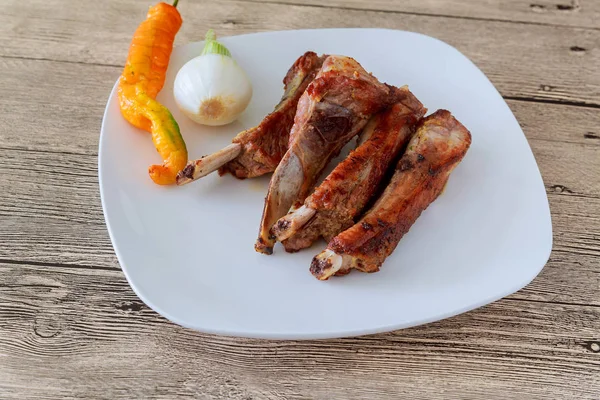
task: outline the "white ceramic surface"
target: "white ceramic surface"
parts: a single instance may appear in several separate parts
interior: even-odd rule
[[[294,255],[286,254],[279,244],[272,256],[259,255],[253,249],[269,177],[241,181],[213,174],[185,187],[163,187],[153,184],[147,173],[148,165],[160,162],[148,133],[132,128],[120,115],[115,90],[110,96],[103,121],[99,154],[100,189],[106,221],[119,262],[134,291],[150,307],[175,323],[205,332],[250,337],[296,339],[341,337],[388,331],[438,320],[481,306],[521,289],[539,273],[548,259],[552,244],[551,220],[544,185],[526,138],[506,103],[484,74],[458,50],[432,37],[401,31],[373,29],[335,29],[259,33],[222,39],[251,78],[254,86],[254,99],[239,121],[222,128],[202,127],[191,122],[177,109],[172,96],[173,80],[179,68],[202,50],[201,42],[179,47],[173,52],[165,86],[158,99],[174,113],[193,159],[225,146],[236,133],[257,123],[274,107],[282,93],[282,79],[292,62],[306,50],[352,56],[382,81],[396,85],[407,85],[431,112],[446,107],[472,132],[473,142],[468,154],[451,176],[444,194],[424,212],[377,274],[354,273],[322,283],[307,271],[311,260],[326,244],[321,243]]]

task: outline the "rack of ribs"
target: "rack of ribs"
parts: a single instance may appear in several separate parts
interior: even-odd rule
[[[272,229],[278,241],[282,241],[286,251],[293,252],[311,246],[321,235],[328,241],[341,232],[354,224],[356,218],[380,187],[381,182],[398,155],[405,147],[415,130],[417,123],[427,111],[418,99],[411,94],[403,102],[397,103],[372,118],[361,133],[359,146],[331,172],[319,187],[308,197],[300,208],[279,219]]]
[[[393,252],[400,240],[408,231],[420,215],[441,193],[453,168],[461,161],[470,146],[471,138],[469,131],[446,110],[439,110],[423,120],[410,142],[406,151],[399,161],[389,184],[370,210],[355,224],[332,239],[325,250],[314,258],[310,267],[311,273],[320,280],[325,280],[335,274],[343,275],[355,269],[365,272],[377,272],[387,257]]]
[[[177,184],[182,185],[193,181],[213,172],[218,169],[220,176],[228,172],[240,179],[256,177],[274,171],[288,148],[289,134],[294,122],[298,101],[321,67],[326,56],[321,56],[309,51],[296,60],[284,78],[284,95],[272,113],[266,116],[259,125],[239,133],[228,146],[212,154],[190,162],[177,176]]]
[[[339,153],[341,149],[349,140],[360,132],[372,115],[408,96],[408,90],[395,88],[381,83],[366,71],[352,58],[341,56],[328,56],[316,77],[309,85],[299,101],[292,129],[290,135],[289,147],[275,171],[271,179],[265,203],[255,250],[265,254],[271,254],[275,243],[271,228],[275,222],[292,208],[301,205],[328,162]]]

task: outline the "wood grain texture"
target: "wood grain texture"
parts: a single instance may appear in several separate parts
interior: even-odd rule
[[[327,341],[269,341],[238,339],[199,334],[166,322],[138,301],[118,271],[93,271],[0,263],[0,274],[4,277],[0,301],[0,353],[7,355],[0,368],[5,394],[24,395],[30,398],[93,397],[114,399],[154,398],[299,399],[364,398],[381,399],[405,396],[415,399],[463,399],[467,388],[471,398],[495,394],[494,398],[518,399],[527,398],[545,399],[566,398],[594,399],[600,385],[596,378],[600,371],[600,359],[593,349],[600,329],[600,307],[560,305],[514,300],[501,301],[479,310],[444,321],[387,334]]]
[[[3,122],[0,126],[0,147],[97,155],[99,133],[104,110],[109,93],[121,72],[121,67],[60,62],[48,60],[14,59],[0,57],[0,71],[2,78],[0,89],[0,109],[8,111],[3,114]],[[528,139],[580,144],[589,149],[597,149],[600,144],[600,112],[595,108],[550,104],[537,102],[507,99],[507,103],[515,114]],[[73,76],[94,77],[74,83]]]
[[[150,3],[146,0],[126,1],[4,0],[0,17],[0,238],[0,399],[108,398],[339,399],[364,398],[458,399],[473,398],[516,399],[597,399],[600,392],[600,216],[600,61],[598,28],[600,3],[592,0],[558,1],[429,0],[425,1],[341,0],[296,2],[292,0],[181,1],[185,21],[178,44],[199,39],[209,26],[224,34],[311,27],[374,26],[419,31],[450,42],[475,61],[501,91],[525,131],[545,181],[553,219],[554,248],[547,266],[530,285],[509,297],[481,309],[440,322],[386,334],[337,340],[294,342],[235,339],[200,334],[175,326],[146,307],[129,288],[119,267],[104,224],[98,191],[97,168],[98,133],[108,93],[121,71],[130,36]]]
[[[262,3],[268,2],[272,3],[296,5],[308,5],[363,10],[391,11],[401,14],[414,14],[440,16],[450,16],[460,18],[506,21],[516,23],[528,23],[565,26],[586,27],[600,29],[600,3],[594,0],[566,0],[562,1],[550,0],[534,0],[530,1],[516,0],[482,0],[478,1],[464,0],[438,0],[416,1],[392,0],[374,0],[370,1],[358,0],[331,0],[326,2],[314,0],[244,0]]]
[[[266,3],[250,3],[238,1],[220,1],[216,7],[215,2],[190,0],[179,5],[185,21],[175,43],[180,44],[201,39],[208,28],[215,28],[222,36],[268,30],[333,27],[374,27],[398,29],[420,32],[443,40],[454,46],[474,61],[490,78],[504,96],[583,104],[600,107],[600,76],[595,72],[600,64],[600,37],[597,30],[582,28],[509,23],[500,21],[472,20],[413,14],[400,15],[386,12]],[[124,62],[133,30],[143,16],[147,4],[146,0],[131,1],[109,0],[102,1],[86,0],[70,3],[68,7],[54,7],[54,1],[34,0],[25,3],[17,0],[8,0],[7,11],[0,15],[0,56],[50,59],[74,62],[120,65]]]
[[[67,153],[0,149],[0,189],[5,193],[4,200],[0,205],[0,219],[3,233],[0,237],[0,259],[53,264],[68,264],[81,267],[119,269],[104,223],[97,184],[96,157]],[[573,189],[564,189],[561,183],[548,187],[555,236],[554,254],[542,275],[524,291],[524,295],[530,294],[537,300],[555,301],[557,296],[566,302],[600,305],[597,291],[600,287],[600,275],[597,270],[598,258],[600,254],[600,220],[596,211],[600,208],[600,198],[575,192],[586,190],[569,181],[561,180],[563,184],[569,184]],[[580,263],[571,265],[569,278],[558,282],[555,275],[564,273],[564,268],[575,261]],[[34,162],[45,167],[42,171],[28,168]],[[581,146],[559,142],[560,147]],[[567,154],[576,151],[567,149]],[[544,145],[550,142],[540,141]]]

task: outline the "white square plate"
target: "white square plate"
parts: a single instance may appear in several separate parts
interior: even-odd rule
[[[539,273],[548,259],[552,244],[551,220],[545,190],[536,162],[521,128],[502,97],[482,72],[456,49],[431,37],[403,31],[372,29],[335,29],[271,32],[222,38],[240,65],[246,70],[254,86],[254,99],[240,120],[220,129],[196,125],[179,112],[172,97],[173,78],[184,63],[201,52],[201,42],[174,49],[164,89],[157,98],[170,109],[180,126],[192,160],[226,146],[237,132],[256,124],[271,111],[282,95],[282,79],[293,61],[306,51],[352,56],[381,81],[398,86],[406,84],[431,112],[446,107],[471,131],[473,139],[469,152],[451,176],[445,192],[421,216],[377,274],[354,273],[322,283],[308,272],[311,258],[324,248],[324,242],[290,256],[278,245],[273,256],[260,255],[253,250],[269,177],[242,181],[213,174],[185,187],[163,187],[153,184],[147,173],[148,165],[160,162],[148,133],[133,128],[121,117],[115,90],[111,93],[103,121],[99,154],[99,175],[103,209],[111,239],[123,270],[134,291],[150,307],[175,323],[205,332],[250,337],[296,339],[341,337],[388,331],[438,320],[479,307],[512,293],[526,285]]]

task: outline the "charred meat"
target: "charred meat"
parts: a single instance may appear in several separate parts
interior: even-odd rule
[[[406,152],[399,161],[391,181],[373,207],[354,225],[332,239],[325,250],[313,259],[310,269],[311,273],[320,280],[325,280],[335,274],[347,274],[352,268],[365,272],[376,272],[424,210],[437,198],[442,191],[452,170],[462,159],[470,146],[471,138],[469,131],[446,110],[439,110],[423,120],[414,136],[409,143]]]
[[[359,146],[349,154],[347,158],[339,164],[305,201],[302,207],[281,218],[273,227],[273,232],[279,241],[283,241],[286,251],[293,252],[310,246],[320,237],[324,237],[328,241],[341,232],[354,224],[356,218],[379,188],[384,176],[398,155],[405,147],[415,130],[417,123],[427,111],[414,95],[409,95],[403,102],[397,103],[372,118],[362,132]]]
[[[300,207],[328,162],[339,153],[341,149],[349,140],[360,132],[372,115],[408,96],[409,91],[396,88],[383,84],[367,72],[352,58],[341,56],[329,56],[315,78],[309,85],[299,101],[290,137],[289,147],[275,171],[271,179],[265,203],[257,241],[255,245],[256,251],[271,255],[275,239],[271,231],[274,223],[289,211],[292,206]]]

